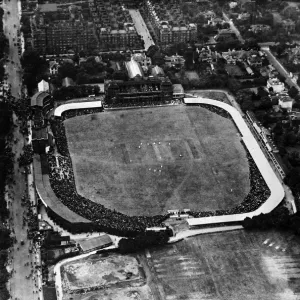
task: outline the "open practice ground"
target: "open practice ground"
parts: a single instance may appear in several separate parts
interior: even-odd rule
[[[93,255],[67,263],[61,267],[61,269],[63,280],[63,299],[98,299],[107,300],[111,299],[120,300],[128,300],[133,299],[148,300],[152,299],[149,288],[146,284],[145,274],[143,269],[137,260],[134,256],[113,254],[108,255],[100,254],[93,254]],[[93,288],[96,290],[86,293],[78,292],[79,289],[89,289]]]
[[[114,209],[129,215],[152,215],[164,213],[169,209],[181,209],[188,208],[201,211],[232,208],[242,201],[249,191],[249,170],[245,151],[240,141],[240,137],[233,122],[203,108],[180,105],[175,106],[109,111],[102,113],[72,118],[65,121],[68,143],[72,159],[77,189],[80,194],[91,200],[103,204],[106,208]]]
[[[202,235],[190,238],[174,244],[150,250],[150,257],[147,258],[149,267],[152,271],[153,279],[158,285],[158,289],[161,293],[161,299],[172,300],[201,300],[265,300],[269,299],[276,300],[300,300],[300,238],[291,233],[271,231],[255,232],[248,232],[241,230],[237,231]]]
[[[72,298],[76,300],[92,300],[96,299],[109,300],[224,300],[300,300],[300,237],[286,231],[282,232],[272,230],[247,232],[243,230],[236,231],[207,234],[189,238],[180,242],[146,250],[146,255],[141,253],[136,256],[109,254],[105,258],[101,255],[94,255],[67,264],[63,267],[65,275],[73,286],[81,285],[85,287],[104,284],[107,288],[80,294],[70,294],[64,289],[64,300]],[[132,279],[124,280],[126,272],[132,272]]]

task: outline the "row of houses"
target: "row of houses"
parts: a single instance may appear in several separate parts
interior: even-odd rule
[[[70,51],[78,52],[82,51],[91,52],[96,49],[101,51],[122,50],[130,48],[143,49],[143,41],[141,36],[137,33],[128,10],[122,5],[121,1],[117,0],[108,2],[103,0],[90,0],[87,2],[80,2],[75,5],[68,3],[65,5],[59,5],[56,3],[37,4],[35,12],[31,18],[32,40],[32,46],[41,53],[52,54],[64,54]]]
[[[83,6],[77,6],[71,5],[62,7],[54,4],[44,4],[38,5],[36,10],[31,18],[31,23],[33,47],[41,53],[50,54],[59,54],[68,53],[68,51],[80,52],[81,50],[86,51],[91,51],[94,49],[98,48],[98,41],[95,34],[94,25],[91,18],[90,19],[88,8]]]
[[[168,4],[164,3],[162,11],[162,5],[157,3],[153,4],[150,0],[145,1],[144,9],[147,17],[150,21],[158,38],[158,43],[162,46],[166,46],[170,44],[175,43],[185,42],[193,40],[197,40],[197,25],[193,23],[186,23],[183,15],[179,5],[174,1],[170,1]]]
[[[143,48],[142,38],[137,32],[134,26],[133,21],[127,9],[122,5],[121,1],[112,1],[108,2],[103,0],[89,0],[88,4],[93,21],[95,29],[99,44],[99,49],[103,51],[112,50],[124,50],[130,48],[139,49]]]

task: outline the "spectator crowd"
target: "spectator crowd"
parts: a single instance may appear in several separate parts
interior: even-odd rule
[[[136,107],[155,106],[159,106],[173,104],[176,102],[173,100],[164,100],[152,97],[139,97],[142,99],[137,100],[134,98],[127,97],[129,98],[122,101],[118,101],[109,103],[105,103],[104,106],[106,108],[117,108],[132,107]]]
[[[149,217],[143,216],[128,216],[118,212],[106,208],[102,205],[91,201],[83,197],[77,193],[74,177],[71,159],[69,155],[68,147],[63,120],[70,116],[73,117],[76,115],[82,115],[83,111],[78,110],[74,115],[74,110],[71,115],[64,114],[63,118],[57,118],[50,121],[56,142],[57,149],[60,155],[55,156],[53,152],[48,153],[49,175],[51,186],[56,195],[66,206],[79,215],[96,223],[99,230],[122,236],[132,236],[144,232],[147,227],[152,227],[161,226],[162,222],[168,217],[168,214]],[[85,113],[95,113],[94,109],[92,110],[85,110]]]

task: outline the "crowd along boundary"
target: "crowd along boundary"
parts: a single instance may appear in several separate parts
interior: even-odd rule
[[[197,218],[191,218],[187,219],[189,226],[193,226],[209,224],[227,223],[243,221],[247,217],[252,217],[264,213],[268,213],[278,206],[285,196],[285,192],[281,183],[274,172],[256,140],[240,113],[233,107],[225,103],[219,101],[206,98],[198,97],[188,98],[189,97],[183,99],[185,104],[206,104],[216,106],[224,109],[230,114],[238,129],[241,135],[241,138],[249,151],[271,192],[270,196],[258,209],[253,212],[229,215]]]

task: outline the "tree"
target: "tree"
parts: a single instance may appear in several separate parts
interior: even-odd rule
[[[0,58],[1,60],[4,56],[4,54],[8,52],[9,43],[7,38],[6,37],[2,31],[0,34]]]
[[[263,6],[267,4],[268,0],[256,0],[256,4],[259,6]]]
[[[124,81],[128,80],[128,76],[126,72],[122,71],[117,71],[112,74],[112,78],[115,80],[122,80]]]
[[[289,153],[288,154],[288,160],[293,167],[296,167],[300,165],[300,155],[298,151],[293,151]]]
[[[245,112],[249,110],[253,110],[254,109],[254,105],[252,101],[250,100],[246,100],[242,102],[240,106],[241,106],[242,111]]]
[[[1,228],[0,231],[0,242],[1,240],[0,246],[0,250],[8,249],[11,246],[12,242],[10,236],[10,232],[9,230],[5,228]]]
[[[76,82],[78,85],[83,84],[88,84],[90,80],[90,79],[89,75],[83,72],[81,72],[77,74],[76,77]]]
[[[146,54],[146,55],[152,58],[154,54],[158,51],[159,51],[159,47],[155,45],[152,45],[147,49]]]
[[[79,53],[79,56],[82,58],[86,56],[86,54],[82,49]]]
[[[297,87],[296,89],[293,85],[289,90],[288,93],[291,98],[295,98],[298,94],[299,93],[297,89]]]
[[[287,175],[285,180],[288,185],[292,188],[298,186],[299,188],[300,178],[300,168],[298,167],[294,167]]]
[[[159,66],[163,65],[165,61],[164,59],[164,55],[159,51],[157,51],[152,57],[152,61],[153,65],[157,65]]]
[[[73,63],[67,62],[63,62],[65,63],[61,64],[58,70],[58,73],[61,78],[69,77],[73,79],[74,80],[76,80],[77,73],[77,69],[74,65]]]
[[[229,90],[233,92],[234,93],[236,93],[241,87],[241,86],[240,82],[236,79],[232,77],[231,76],[228,80],[228,83],[227,83]]]

